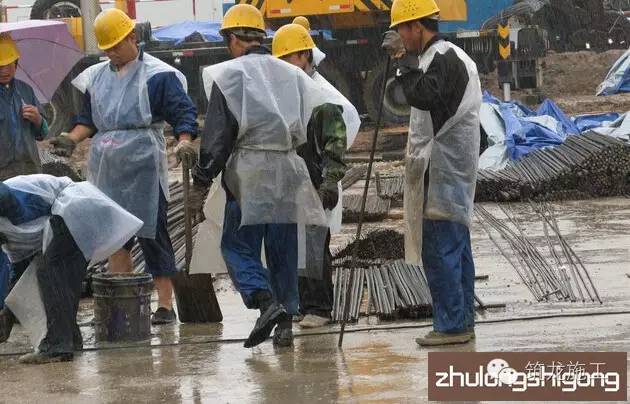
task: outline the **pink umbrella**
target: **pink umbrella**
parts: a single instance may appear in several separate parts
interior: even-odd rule
[[[16,78],[31,85],[39,101],[43,103],[49,102],[63,80],[73,67],[84,55],[74,39],[70,34],[67,26],[64,22],[48,20],[29,20],[20,22],[6,23],[0,23],[0,34],[8,33],[17,44],[21,55],[18,64]]]

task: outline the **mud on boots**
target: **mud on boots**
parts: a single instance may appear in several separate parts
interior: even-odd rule
[[[227,11],[222,22],[221,33],[233,59],[204,68],[203,79],[208,100],[207,120],[201,138],[199,161],[193,169],[192,206],[196,213],[200,212],[209,189],[217,176],[221,174],[226,197],[221,240],[221,253],[234,284],[247,308],[260,309],[262,313],[245,345],[251,347],[262,342],[279,322],[283,325],[276,332],[278,344],[287,344],[291,338],[285,321],[298,314],[299,299],[297,266],[298,262],[297,223],[326,226],[326,218],[317,191],[311,182],[306,164],[295,149],[307,141],[306,127],[313,110],[327,101],[319,86],[302,70],[274,57],[262,43],[266,36],[263,16],[257,8],[247,4],[238,4]],[[261,254],[264,244],[267,267],[263,266]]]
[[[479,154],[480,132],[479,112],[482,94],[476,65],[463,50],[441,38],[439,34],[439,9],[434,0],[394,0],[391,10],[391,30],[386,33],[382,46],[397,63],[396,80],[400,83],[411,110],[405,170],[404,208],[405,212],[405,258],[407,262],[418,263],[422,260],[432,297],[434,330],[416,341],[419,345],[428,346],[469,342],[474,336],[474,284],[475,272],[469,231],[472,215]]]

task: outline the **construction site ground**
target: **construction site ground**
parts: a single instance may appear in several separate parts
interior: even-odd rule
[[[36,366],[21,366],[17,360],[20,354],[31,351],[25,331],[18,326],[7,343],[0,344],[0,402],[49,403],[190,402],[274,403],[295,402],[427,402],[427,349],[417,347],[413,339],[431,330],[431,319],[382,321],[374,316],[361,318],[359,323],[348,326],[343,349],[337,349],[338,324],[305,333],[295,326],[296,337],[294,349],[275,349],[269,341],[251,350],[241,347],[257,316],[257,311],[246,310],[225,274],[214,283],[225,320],[220,324],[181,324],[153,327],[150,340],[137,343],[106,344],[96,343],[91,325],[92,303],[88,298],[81,302],[80,321],[86,349],[77,355],[74,362]],[[589,270],[604,302],[537,303],[508,262],[504,259],[476,220],[470,228],[477,275],[488,275],[487,279],[476,283],[477,294],[485,304],[505,304],[504,308],[477,311],[476,341],[465,345],[434,349],[448,351],[627,351],[630,337],[630,198],[611,198],[553,203],[561,232]],[[613,51],[602,54],[587,52],[551,55],[545,59],[542,95],[554,99],[567,114],[630,110],[630,96],[594,97],[595,89],[622,51]],[[541,221],[528,204],[511,204],[529,239],[542,251],[547,251]],[[392,152],[399,153],[404,149],[407,127],[386,128],[381,134],[377,156]],[[387,228],[404,232],[401,208],[393,208],[385,220],[366,224],[364,231]],[[366,160],[373,130],[367,124],[352,148],[349,159]],[[341,234],[333,236],[332,249],[341,248],[353,238],[357,224],[346,223]],[[483,76],[483,87],[499,97],[495,75]],[[384,172],[402,169],[401,162],[378,162],[376,169]],[[77,166],[85,165],[86,141],[73,160]],[[359,181],[345,193],[360,193],[363,182]],[[500,211],[495,204],[483,203],[484,207],[499,216]],[[515,99],[528,94],[516,91]]]

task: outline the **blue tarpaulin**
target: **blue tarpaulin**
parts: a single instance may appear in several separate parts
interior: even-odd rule
[[[224,41],[219,31],[222,23],[216,22],[186,21],[183,22],[154,29],[152,32],[154,38],[160,41],[169,41],[179,45],[184,42],[187,38],[196,33],[200,34],[207,42],[219,42]],[[325,30],[323,31],[311,31],[312,35],[321,35],[328,40],[332,39],[331,31]],[[268,37],[273,37],[275,31],[267,30]]]
[[[607,75],[604,81],[598,86],[596,94],[599,96],[603,96],[630,92],[630,50],[628,50],[617,60]]]
[[[588,115],[583,115],[574,117],[574,122],[577,127],[581,132],[596,128],[598,128],[610,123],[614,122],[621,116],[619,113],[611,112],[611,113]]]
[[[519,102],[503,102],[484,91],[483,102],[494,106],[494,110],[498,115],[503,124],[504,134],[504,144],[507,149],[508,155],[511,160],[517,160],[534,150],[563,143],[566,136],[580,134],[579,130],[569,117],[567,117],[553,101],[546,99],[535,112]]]

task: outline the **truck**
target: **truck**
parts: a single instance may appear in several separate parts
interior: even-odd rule
[[[395,125],[408,122],[410,111],[401,89],[393,78],[393,71],[385,72],[384,53],[380,48],[383,33],[388,29],[391,0],[236,0],[232,2],[208,2],[215,19],[221,19],[225,11],[234,4],[243,3],[252,4],[261,10],[270,29],[276,29],[300,14],[310,19],[315,42],[328,56],[318,68],[361,112],[374,120],[378,109],[380,87],[384,74],[388,75],[383,113],[384,121]],[[136,31],[147,52],[182,71],[188,79],[189,93],[201,113],[206,110],[207,102],[200,74],[204,67],[227,60],[229,55],[223,42],[188,41],[178,44],[171,41],[155,40],[151,29],[163,23],[165,18],[172,22],[207,18],[198,13],[194,0],[115,0],[99,2],[101,8],[115,6],[123,9],[138,21],[149,21],[137,23]],[[490,18],[513,0],[475,0],[475,8],[467,8],[467,0],[437,0],[441,10],[441,28],[449,39],[457,43],[473,57],[482,72],[494,70],[495,61],[499,58],[496,30],[480,31],[472,28],[481,26],[486,18]],[[88,52],[62,84],[46,109],[53,135],[69,128],[74,114],[81,109],[82,97],[70,84],[72,78],[89,66],[103,60],[103,55]],[[516,70],[515,87],[528,88],[537,86],[536,62],[545,50],[544,35],[535,29],[521,28],[511,33],[514,66],[527,66]],[[91,22],[81,20],[81,16],[96,13],[81,13],[80,0],[36,0],[31,9],[31,18],[64,18],[81,44],[83,28],[91,27]],[[142,5],[149,2],[170,4],[174,12],[161,12],[154,17],[152,9],[143,10]],[[190,11],[184,7],[183,3],[192,4]],[[7,2],[20,0],[1,0],[6,8]]]

